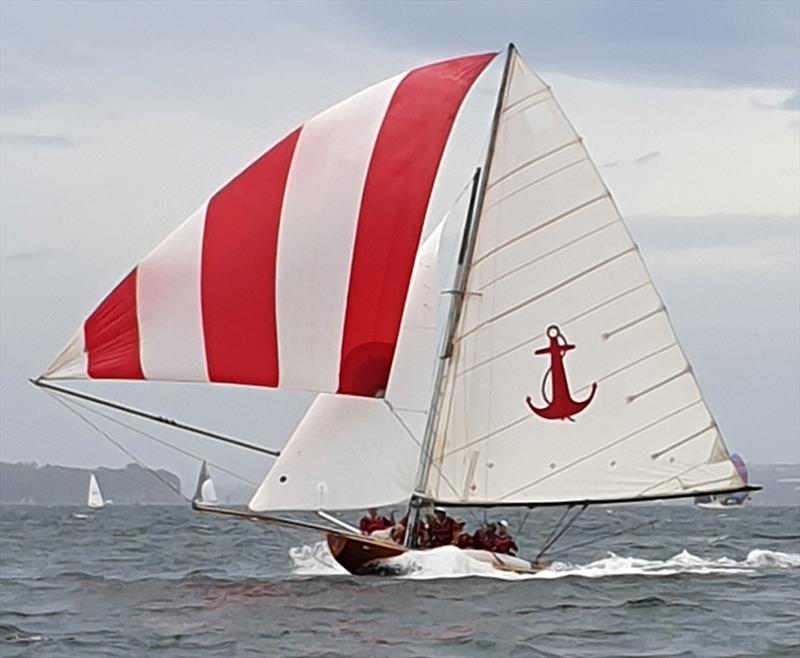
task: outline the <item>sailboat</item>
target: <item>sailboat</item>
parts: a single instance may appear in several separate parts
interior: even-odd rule
[[[87,497],[87,506],[92,509],[101,509],[106,505],[99,486],[94,474],[92,473],[90,476]]]
[[[636,245],[585,146],[546,83],[510,45],[506,51],[460,57],[418,67],[362,91],[305,122],[236,175],[136,266],[92,313],[51,367],[33,383],[54,392],[125,410],[123,405],[55,384],[66,379],[184,381],[312,391],[319,394],[280,454],[241,440],[171,421],[169,425],[278,457],[244,510],[194,500],[195,510],[322,532],[334,557],[351,573],[364,573],[394,557],[417,549],[415,533],[407,529],[402,544],[364,536],[331,512],[406,503],[410,530],[431,505],[465,508],[565,506],[566,512],[553,536],[558,539],[588,505],[650,501],[753,490],[736,470]],[[465,210],[432,217],[431,192],[440,183],[449,137],[470,91],[498,56],[503,58],[484,157],[466,181]],[[532,561],[475,550],[470,555],[511,571],[538,570],[544,548]],[[295,511],[316,511],[323,520],[317,524],[285,515]],[[452,228],[457,237],[449,249],[443,236]],[[129,411],[159,421],[165,420],[141,410]]]
[[[706,495],[695,497],[695,506],[702,509],[723,509],[740,508],[744,507],[751,498],[750,493],[745,491],[719,495]],[[748,469],[742,457],[737,454],[731,454],[731,460],[744,483],[747,484],[749,479]]]
[[[207,462],[203,460],[193,500],[198,503],[213,504],[217,503],[218,499],[214,485],[210,475],[208,471]]]

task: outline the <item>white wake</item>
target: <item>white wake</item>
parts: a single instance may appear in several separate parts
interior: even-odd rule
[[[665,560],[652,560],[609,553],[606,557],[586,564],[555,561],[547,569],[535,574],[518,574],[496,570],[492,565],[474,559],[455,547],[448,546],[424,551],[411,551],[399,557],[386,560],[382,563],[399,574],[399,578],[423,580],[448,578],[483,577],[507,580],[552,579],[571,577],[595,578],[632,575],[647,576],[668,576],[678,574],[751,574],[769,570],[800,568],[800,554],[761,549],[752,549],[742,561],[727,557],[711,559],[696,556],[685,550]],[[341,575],[348,573],[333,559],[325,541],[290,549],[294,575],[313,576]]]

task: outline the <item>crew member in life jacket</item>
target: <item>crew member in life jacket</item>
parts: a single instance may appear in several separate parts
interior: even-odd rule
[[[436,547],[448,545],[453,542],[456,525],[454,520],[448,516],[445,509],[438,507],[434,509],[434,516],[430,524],[429,533],[430,531],[430,547]]]
[[[475,532],[473,536],[473,548],[484,550],[492,550],[493,543],[496,529],[496,524],[492,522],[482,527],[479,527]]]
[[[365,535],[370,535],[377,531],[384,530],[394,525],[394,519],[378,515],[377,508],[369,508],[366,516],[359,521],[359,530]]]
[[[456,545],[457,547],[462,549],[469,548],[473,548],[473,540],[472,535],[465,530],[465,521],[456,518],[454,535],[452,543]]]
[[[492,552],[506,554],[515,555],[519,549],[513,539],[508,532],[508,524],[505,520],[501,520],[497,527],[497,531],[493,539],[491,548]]]

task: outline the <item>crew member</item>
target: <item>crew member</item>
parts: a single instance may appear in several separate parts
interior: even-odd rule
[[[477,529],[473,536],[473,548],[484,550],[492,550],[492,546],[495,534],[496,524],[492,523],[488,523]]]
[[[436,547],[448,545],[453,542],[454,534],[456,527],[455,521],[447,515],[446,510],[440,507],[434,508],[434,516],[429,529],[431,536],[431,547]]]
[[[518,547],[508,532],[508,524],[505,520],[501,520],[498,525],[496,534],[493,539],[491,550],[496,553],[515,555],[518,551]]]
[[[359,530],[366,535],[370,535],[375,532],[389,528],[394,524],[393,519],[378,515],[377,508],[369,508],[366,516],[361,519],[359,523]]]
[[[456,545],[457,547],[462,549],[467,548],[473,548],[473,543],[472,536],[465,529],[465,522],[460,519],[456,519],[454,535],[452,543]]]
[[[405,515],[401,520],[391,527],[391,530],[389,538],[398,544],[402,544],[405,538],[406,530],[408,522],[408,515]]]

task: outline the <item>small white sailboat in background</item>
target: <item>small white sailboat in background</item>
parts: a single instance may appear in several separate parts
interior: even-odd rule
[[[106,506],[106,502],[104,499],[97,481],[93,472],[90,476],[87,498],[87,506],[92,509],[101,509]]]
[[[725,494],[699,496],[695,498],[695,506],[702,509],[711,509],[715,510],[724,509],[734,509],[744,507],[751,499],[750,493],[746,491]],[[749,479],[748,469],[742,457],[737,454],[732,454],[731,460],[744,483],[747,484]]]
[[[207,462],[203,460],[194,496],[193,501],[201,503],[212,504],[217,503],[218,499],[212,479],[208,471]]]

